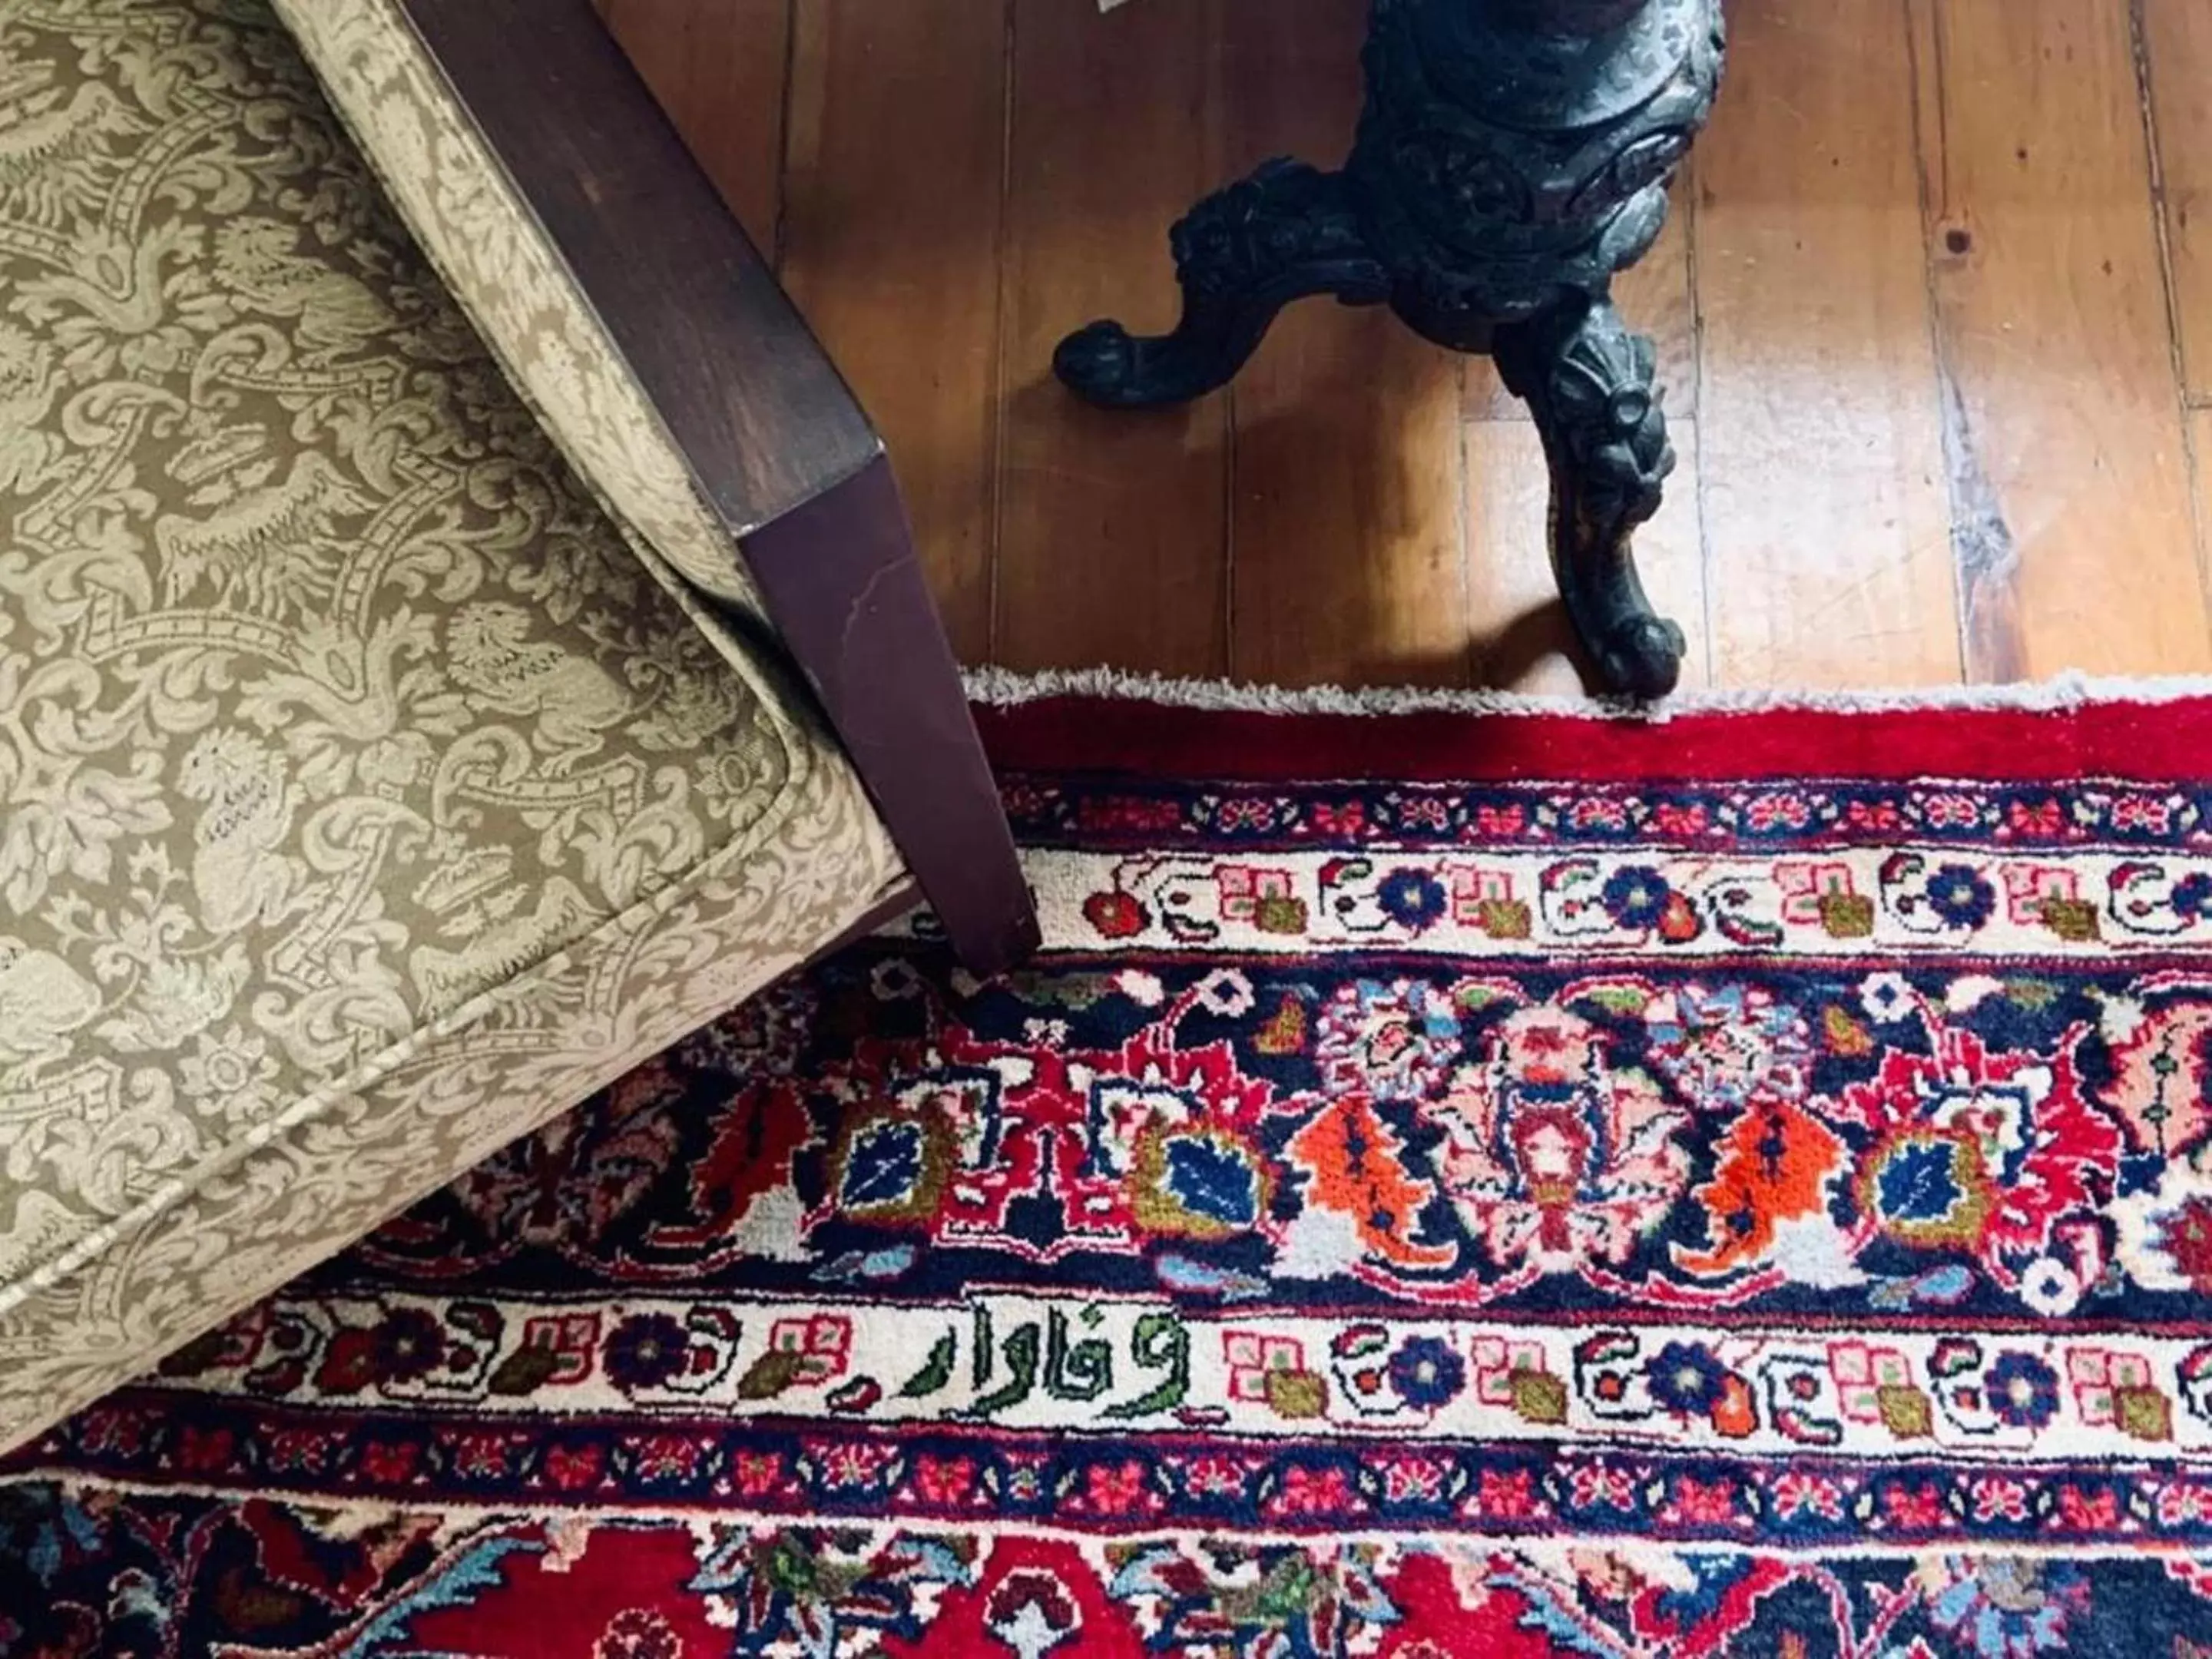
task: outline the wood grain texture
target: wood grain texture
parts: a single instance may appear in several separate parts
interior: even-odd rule
[[[2194,401],[2212,404],[2212,6],[2204,0],[2139,0],[2142,42],[2149,70],[2161,173],[2161,192],[2171,255],[2174,305],[2187,388]]]
[[[1237,678],[1279,684],[1388,683],[1459,685],[1468,680],[1468,622],[1460,497],[1462,360],[1419,340],[1383,310],[1349,310],[1322,299],[1291,307],[1233,387],[1231,668]],[[1222,9],[1227,173],[1237,173],[1272,155],[1292,153],[1332,160],[1356,125],[1362,93],[1358,57],[1368,11],[1364,0],[1225,0]]]
[[[2196,464],[2196,528],[2197,538],[2200,570],[2212,571],[2212,408],[2191,410],[2192,448]]]
[[[790,0],[592,0],[658,98],[686,135],[699,161],[760,247],[773,252],[777,238]]]
[[[1726,96],[1697,157],[1696,281],[1700,325],[1702,520],[1711,587],[1709,638],[1714,678],[1720,685],[1923,684],[1959,678],[1956,617],[1915,146],[1911,51],[1897,0],[1741,0],[1729,9],[1735,52]]]
[[[1942,121],[1923,137],[1929,182],[1933,276],[1946,384],[1944,430],[1970,680],[2035,678],[2070,667],[2101,672],[2188,672],[2212,666],[2212,639],[2197,570],[2184,431],[2127,0],[1945,0],[1933,8]]]
[[[1094,0],[1017,0],[1001,376],[1003,413],[996,638],[999,658],[1012,667],[1036,668],[1103,664],[1185,675],[1221,674],[1226,668],[1228,398],[1216,395],[1184,409],[1131,413],[1099,410],[1079,403],[1052,378],[1049,362],[1060,337],[1093,319],[1114,314],[1142,332],[1170,326],[1178,300],[1165,241],[1168,227],[1221,178],[1214,0],[1133,5],[1101,18]]]
[[[782,275],[787,286],[871,413],[895,459],[915,524],[923,565],[957,651],[967,661],[989,657],[1000,315],[999,262],[1004,221],[1007,12],[1003,0],[799,0],[795,25]]]
[[[1716,125],[1692,161],[1666,240],[1619,288],[1632,323],[1657,337],[1685,464],[1644,558],[1721,684],[1917,683],[2042,672],[2071,659],[2134,673],[2199,662],[2204,601],[2188,536],[2212,521],[2212,501],[2189,514],[2180,390],[2212,401],[2210,0],[1729,0],[1735,40]],[[1103,416],[1072,404],[1046,375],[1050,349],[1069,327],[1109,313],[1155,329],[1175,310],[1164,228],[1195,199],[1273,147],[1330,164],[1346,150],[1352,69],[1291,38],[1345,32],[1358,0],[1152,0],[1103,18],[1081,0],[799,0],[784,217],[791,273],[887,426],[964,654],[977,657],[979,562],[997,583],[1003,659],[1358,681],[1449,680],[1465,659],[1483,677],[1550,687],[1571,683],[1547,601],[1534,434],[1480,362],[1467,368],[1464,468],[1439,462],[1428,368],[1376,320],[1310,306],[1229,396],[1165,416]],[[643,62],[775,64],[780,0],[607,0]],[[678,114],[702,155],[767,155],[778,96],[689,97]],[[968,175],[1011,102],[1010,191],[994,233],[984,195],[909,179]],[[2161,285],[2145,118],[2125,26],[2137,9],[2161,163],[2171,288]],[[1441,500],[1466,511],[1462,602],[1435,559]],[[1688,547],[1710,576],[1711,630],[1677,564]],[[1000,319],[981,377],[973,342],[987,286]],[[1954,547],[1976,599],[1963,648]],[[2212,434],[2197,417],[2195,450],[2212,465]],[[926,142],[927,167],[890,165]],[[1246,13],[1282,18],[1272,40]]]

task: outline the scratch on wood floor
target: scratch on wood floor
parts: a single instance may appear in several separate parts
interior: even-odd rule
[[[1942,414],[1942,439],[1951,511],[1951,541],[1959,591],[1967,680],[2002,683],[2024,678],[2026,668],[2017,584],[2020,560],[2018,547],[1995,486],[1981,461],[1962,391],[1948,364],[1938,363]]]
[[[2145,0],[2130,0],[2129,21],[2139,111],[2145,139],[2153,221],[2166,314],[2170,362],[2182,409],[2181,430],[2185,464],[2192,480],[2191,507],[2200,584],[2212,595],[2212,514],[2204,505],[2209,498],[2202,484],[2205,469],[2212,467],[2212,456],[2201,453],[2191,413],[2194,407],[2181,283],[2178,282],[2174,245],[2176,234],[2187,233],[2187,202],[2170,195],[2165,162],[2165,139],[2160,123]]]

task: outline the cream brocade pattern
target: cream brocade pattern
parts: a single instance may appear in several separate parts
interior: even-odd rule
[[[398,223],[287,33],[259,0],[0,0],[0,1448],[90,1400],[753,990],[854,922],[900,874],[896,856],[847,763],[778,696],[772,675],[611,523],[562,461]],[[516,204],[480,196],[482,222],[514,235]],[[605,500],[651,505],[621,478],[598,478]],[[617,399],[592,416],[607,443],[627,415]],[[477,222],[450,202],[446,229]]]
[[[758,594],[727,532],[702,503],[686,462],[607,331],[475,125],[453,97],[441,73],[394,0],[272,0],[333,102],[445,280],[561,448],[613,510],[665,562],[700,590],[758,613]]]

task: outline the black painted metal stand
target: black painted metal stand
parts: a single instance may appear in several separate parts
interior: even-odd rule
[[[1567,610],[1607,685],[1649,698],[1674,689],[1685,646],[1680,629],[1653,611],[1635,572],[1631,537],[1657,509],[1674,459],[1658,397],[1652,343],[1629,331],[1610,300],[1611,277],[1647,252],[1665,220],[1667,185],[1712,109],[1724,58],[1720,0],[1376,0],[1365,57],[1368,100],[1351,160],[1336,173],[1279,159],[1204,202],[1170,234],[1185,307],[1173,334],[1138,338],[1114,322],[1097,322],[1061,343],[1054,367],[1075,392],[1110,407],[1183,402],[1227,384],[1252,354],[1284,305],[1321,294],[1355,305],[1389,304],[1412,328],[1452,349],[1493,355],[1508,387],[1528,402],[1543,434],[1553,482],[1552,560]]]

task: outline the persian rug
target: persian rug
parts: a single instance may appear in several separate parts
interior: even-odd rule
[[[1662,724],[1540,714],[1278,715],[1057,697],[986,717],[1047,921],[1048,953],[1002,983],[965,979],[920,927],[866,943],[709,1028],[10,1461],[0,1488],[0,1656],[1323,1656],[2198,1659],[2212,1639],[2212,702],[2057,699],[2050,707],[1686,714]]]

